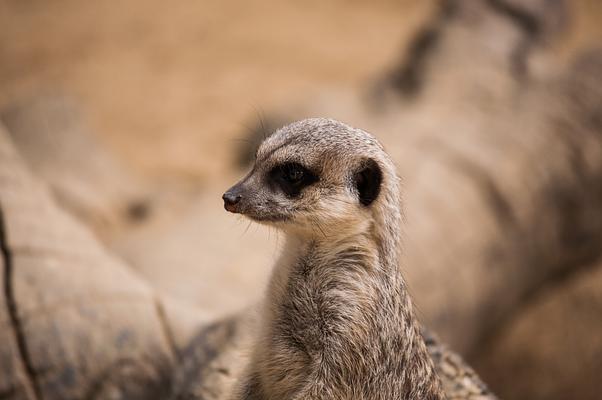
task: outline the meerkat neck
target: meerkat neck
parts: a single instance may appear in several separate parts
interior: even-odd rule
[[[313,382],[335,398],[369,398],[440,399],[444,398],[440,383],[426,349],[399,266],[398,252],[400,236],[399,225],[401,218],[398,207],[376,210],[374,220],[369,228],[353,235],[330,237],[317,237],[305,241],[295,236],[288,237],[283,257],[274,270],[266,301],[267,308],[264,334],[256,355],[253,382],[266,398],[292,398],[304,390],[308,393],[307,382]],[[306,398],[322,398],[315,394]]]

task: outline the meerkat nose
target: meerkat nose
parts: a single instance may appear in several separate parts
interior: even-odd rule
[[[224,201],[224,208],[228,211],[233,213],[237,212],[236,208],[236,204],[239,203],[242,198],[242,195],[232,191],[230,190],[223,194],[222,198]]]

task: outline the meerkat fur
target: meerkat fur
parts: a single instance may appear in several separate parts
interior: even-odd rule
[[[432,400],[445,398],[441,383],[425,344],[400,267],[400,246],[402,227],[401,188],[394,164],[378,141],[370,134],[330,119],[306,119],[282,128],[266,139],[258,149],[254,166],[250,173],[223,195],[226,209],[281,230],[286,238],[284,250],[273,271],[265,299],[261,327],[247,368],[233,395],[232,399],[308,399],[384,399]]]

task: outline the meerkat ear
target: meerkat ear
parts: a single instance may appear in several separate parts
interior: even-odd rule
[[[372,159],[368,159],[362,163],[360,170],[354,175],[354,184],[359,196],[359,200],[362,205],[368,206],[378,197],[382,181],[382,172],[377,162]]]

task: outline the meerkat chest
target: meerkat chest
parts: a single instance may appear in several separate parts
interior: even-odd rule
[[[319,257],[303,257],[286,273],[286,280],[280,284],[280,297],[269,299],[272,303],[272,317],[266,337],[265,364],[268,370],[286,373],[287,379],[291,383],[305,379],[318,362],[328,361],[334,365],[357,358],[354,368],[361,366],[361,360],[365,358],[361,353],[377,340],[374,336],[380,311],[378,305],[378,289],[374,284],[377,280],[372,276],[370,268],[360,262],[364,259],[352,249],[328,262]]]

